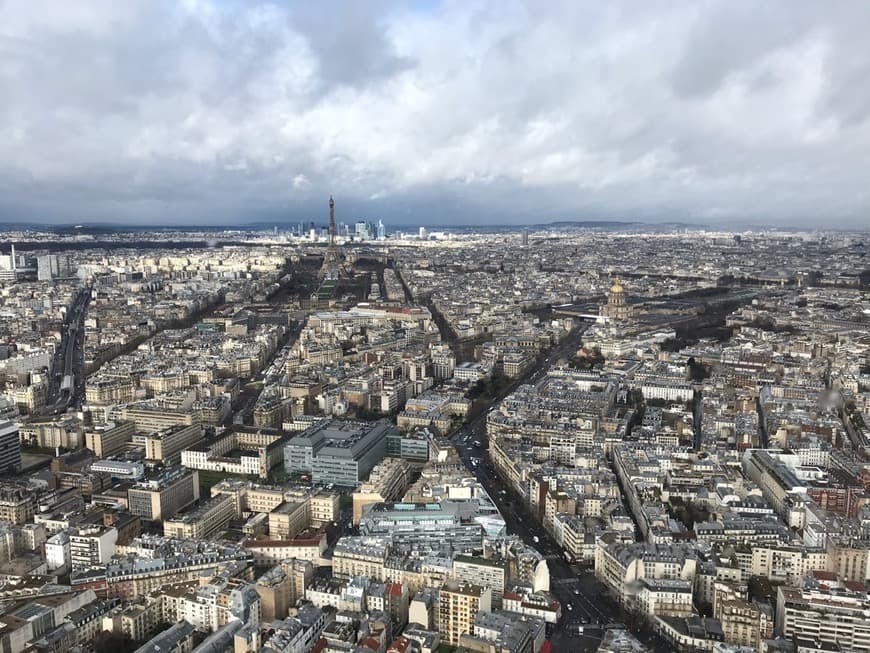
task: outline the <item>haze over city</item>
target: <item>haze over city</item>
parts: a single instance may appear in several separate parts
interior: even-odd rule
[[[324,196],[340,196],[346,218],[430,225],[545,223],[554,220],[615,220],[794,227],[865,228],[870,222],[867,171],[870,167],[869,6],[863,2],[456,2],[276,3],[205,0],[201,1],[27,1],[0,2],[0,221],[33,223],[218,224],[322,219]]]

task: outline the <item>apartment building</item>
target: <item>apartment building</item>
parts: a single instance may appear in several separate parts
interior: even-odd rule
[[[4,485],[0,487],[0,521],[6,521],[18,525],[22,525],[32,521],[37,509],[37,500],[35,494],[22,487],[13,485]]]
[[[608,533],[599,539],[596,549],[595,574],[624,605],[631,604],[639,588],[637,581],[644,579],[667,579],[694,581],[697,565],[697,558],[691,545],[675,544],[619,543]]]
[[[87,379],[85,391],[86,404],[104,406],[127,403],[134,399],[134,387],[130,376],[100,376]]]
[[[61,569],[69,566],[71,561],[69,535],[68,531],[60,531],[47,539],[44,545],[46,563],[49,570]]]
[[[865,582],[870,579],[870,541],[843,536],[841,537],[829,537],[826,547],[827,558],[831,565],[827,568],[843,581]],[[824,567],[817,567],[817,569],[824,569]]]
[[[234,619],[245,622],[252,611],[255,615],[259,608],[259,596],[251,583],[239,578],[216,577],[204,584],[195,580],[161,589],[164,615],[171,621],[185,621],[206,632],[215,632]]]
[[[475,617],[472,633],[464,634],[460,637],[460,644],[463,649],[474,650],[494,650],[503,653],[538,653],[542,650],[545,640],[545,622],[540,618],[528,615],[520,615],[499,610],[492,612],[479,611]]]
[[[690,616],[693,612],[693,604],[692,583],[686,580],[672,579],[643,578],[636,582],[638,586],[634,593],[634,603],[639,609],[641,613],[649,617],[660,616]]]
[[[240,547],[222,547],[204,542],[198,547],[200,552],[189,554],[178,552],[168,557],[126,559],[120,562],[111,562],[102,569],[98,568],[76,572],[71,575],[71,583],[74,588],[91,588],[105,593],[107,597],[134,599],[145,595],[170,584],[200,579],[204,573],[215,573],[229,562],[239,560],[244,561],[251,560],[250,552]]]
[[[252,554],[255,562],[258,566],[282,564],[286,560],[296,559],[306,561],[316,565],[320,563],[321,559],[327,548],[325,534],[322,533],[312,537],[301,537],[290,540],[246,540],[243,544],[244,549]]]
[[[163,471],[155,478],[139,482],[128,490],[128,506],[131,513],[147,520],[158,521],[171,518],[180,510],[199,500],[200,495],[198,471],[180,467],[172,467]]]
[[[310,499],[306,498],[300,501],[285,501],[269,512],[269,534],[272,539],[285,540],[293,538],[309,525],[310,513]]]
[[[270,569],[259,577],[254,586],[260,598],[261,620],[266,623],[286,618],[291,607],[296,605],[297,601],[305,596],[305,591],[314,576],[314,568],[310,561],[290,559]]]
[[[272,469],[283,462],[284,448],[290,438],[278,432],[256,430],[252,431],[239,430],[228,433],[207,441],[201,441],[181,452],[181,461],[185,466],[196,469],[267,478]]]
[[[797,638],[816,642],[829,646],[833,650],[846,650],[858,653],[867,653],[870,649],[870,599],[863,584],[846,583],[840,584],[832,577],[826,577],[823,583],[811,578],[802,588],[780,586],[777,590],[776,617],[775,622],[776,630],[788,638]]]
[[[330,524],[338,519],[340,514],[340,495],[336,493],[326,492],[321,491],[311,496],[309,502],[310,513],[309,524],[312,528],[318,528]]]
[[[311,651],[321,635],[326,624],[326,617],[322,610],[311,604],[305,604],[298,609],[295,616],[276,621],[271,624],[271,633],[263,643],[267,650],[288,653]]]
[[[175,425],[140,436],[145,448],[145,456],[147,460],[164,461],[173,464],[180,464],[182,451],[198,443],[202,438],[202,429],[199,423],[188,425]],[[139,440],[138,436],[133,440]]]
[[[372,469],[368,479],[352,494],[353,506],[352,517],[354,525],[358,525],[362,514],[363,507],[369,504],[390,501],[396,501],[402,498],[408,488],[410,466],[405,460],[395,457],[386,457]]]
[[[68,615],[81,608],[97,602],[97,596],[92,590],[86,590],[61,594],[41,596],[38,601],[26,600],[10,603],[3,620],[4,626],[0,631],[0,651],[11,653],[31,649],[29,642],[39,638],[50,629],[52,625],[62,623]]]
[[[751,550],[751,575],[759,576],[768,578],[772,581],[784,582],[795,586],[800,585],[804,577],[815,571],[823,571],[828,570],[831,563],[829,553],[823,549],[786,545],[782,544],[774,545],[754,545]]]
[[[190,653],[194,647],[194,634],[196,630],[194,626],[186,621],[179,621],[166,630],[163,631],[153,637],[143,645],[135,650],[134,653],[153,653],[157,651],[169,653]]]
[[[744,592],[734,583],[716,582],[714,588],[713,605],[713,616],[720,621],[725,639],[725,642],[739,646],[753,647],[758,650],[762,650],[762,642],[773,637],[773,614],[769,605],[746,601]]]
[[[69,534],[69,544],[70,560],[73,570],[84,569],[94,566],[108,563],[115,552],[115,547],[118,540],[118,532],[116,528],[103,526],[91,526],[89,527],[81,527]]]
[[[155,630],[163,620],[162,602],[159,597],[145,596],[137,602],[118,606],[102,617],[102,630],[126,635],[133,641],[142,641],[153,635]]]
[[[463,635],[473,633],[475,620],[478,612],[491,612],[491,589],[469,584],[462,584],[455,581],[448,581],[441,586],[438,599],[438,629],[441,640],[451,646],[458,646]]]
[[[279,488],[257,485],[249,481],[233,478],[226,478],[212,486],[210,491],[211,495],[225,494],[232,497],[237,518],[241,518],[246,512],[267,513],[284,502],[284,491]]]
[[[202,504],[191,510],[164,521],[164,535],[171,537],[194,539],[207,539],[223,530],[234,516],[235,512],[232,498],[226,495],[218,495],[209,499]]]
[[[799,479],[782,457],[774,452],[758,449],[748,449],[742,457],[742,467],[745,475],[759,486],[764,497],[779,515],[783,515],[787,507],[787,496],[797,494],[806,493],[807,484]]]
[[[546,624],[556,624],[563,614],[560,603],[551,593],[543,591],[523,594],[505,590],[503,600],[503,609],[510,612],[541,618]]]
[[[390,545],[390,537],[385,537],[346,536],[339,539],[335,546],[333,557],[333,575],[340,578],[351,578],[357,576],[370,577],[379,580],[383,580],[383,572]]]
[[[7,474],[13,474],[18,473],[21,469],[21,455],[20,450],[21,444],[19,436],[19,425],[15,422],[8,420],[0,420],[0,473]]]
[[[246,510],[251,512],[262,513],[266,513],[270,512],[284,501],[284,492],[279,488],[273,488],[261,486],[255,486],[248,489],[246,496]]]
[[[91,450],[99,458],[105,458],[122,451],[131,440],[136,431],[136,425],[132,422],[109,422],[96,425],[90,430],[85,432],[85,447]]]
[[[464,555],[457,555],[453,560],[453,578],[460,583],[489,588],[491,593],[492,609],[500,609],[502,605],[507,573],[505,563],[500,560]]]
[[[133,421],[136,425],[137,431],[147,433],[168,429],[174,426],[191,426],[200,424],[200,413],[189,410],[158,405],[152,402],[140,402],[133,404],[128,404],[119,411],[118,417],[125,421]]]
[[[83,429],[81,420],[73,416],[62,416],[57,417],[35,418],[17,427],[21,443],[52,449],[59,447],[70,450],[78,449],[83,443]],[[14,422],[8,422],[2,427],[4,432],[8,432]]]
[[[31,414],[44,408],[47,396],[47,389],[45,383],[36,383],[32,385],[15,388],[12,392],[12,398],[18,407],[20,414]]]

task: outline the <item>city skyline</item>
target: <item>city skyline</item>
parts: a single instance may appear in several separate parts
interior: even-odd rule
[[[698,223],[708,225],[864,228],[870,220],[870,201],[863,178],[870,146],[870,106],[861,73],[870,61],[862,40],[870,25],[870,8],[858,1],[823,7],[814,3],[765,4],[757,3],[644,4],[548,3],[545,9],[531,4],[381,3],[363,8],[336,4],[314,10],[300,4],[208,2],[46,4],[42,12],[30,2],[5,3],[0,10],[7,66],[0,70],[0,88],[6,100],[0,151],[0,221],[36,224],[86,223],[228,225],[313,219],[322,214],[322,198],[334,192],[347,216],[410,225],[518,225],[577,220]]]
[[[870,167],[870,4],[859,2],[499,0],[326,0],[315,4],[292,0],[0,0],[0,623],[0,653],[870,653],[870,194],[865,177]]]

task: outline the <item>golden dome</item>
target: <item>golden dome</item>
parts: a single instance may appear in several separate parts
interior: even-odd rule
[[[624,292],[624,288],[621,283],[618,277],[616,277],[613,282],[610,288],[610,293],[616,294]]]

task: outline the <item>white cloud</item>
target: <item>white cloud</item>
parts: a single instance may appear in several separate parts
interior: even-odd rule
[[[205,215],[230,220],[322,213],[323,198],[332,191],[349,210],[378,210],[385,219],[442,221],[625,218],[728,219],[865,226],[870,222],[866,178],[870,157],[870,53],[863,44],[870,27],[870,6],[858,1],[834,4],[707,1],[702,3],[448,2],[420,11],[389,2],[320,7],[208,0],[53,3],[15,0],[0,6],[0,219],[148,219],[155,202],[177,220]]]
[[[292,185],[294,188],[302,190],[310,188],[311,184],[307,177],[303,174],[298,174],[293,178]]]

